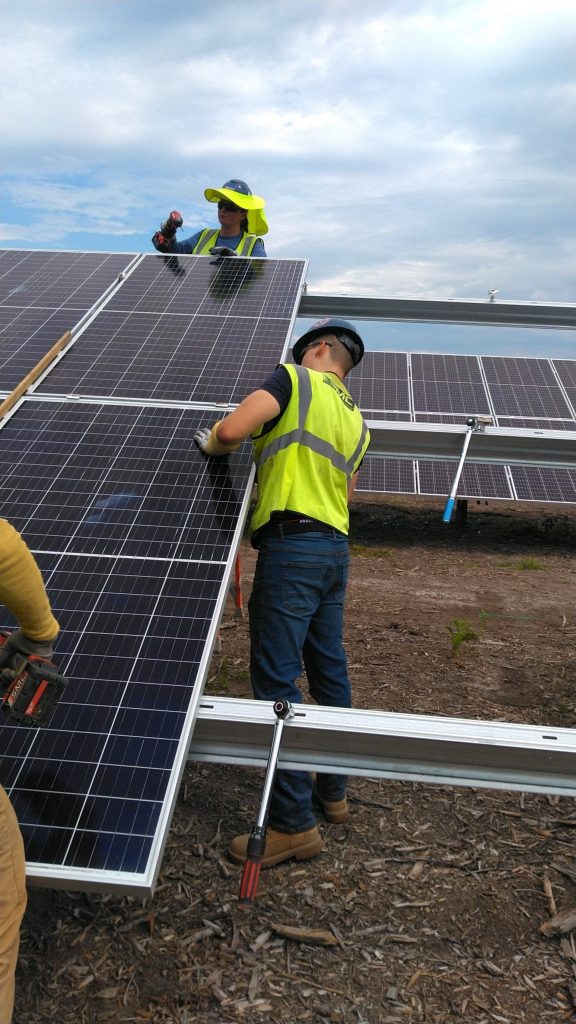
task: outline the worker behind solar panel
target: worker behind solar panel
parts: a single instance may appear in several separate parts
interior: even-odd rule
[[[344,602],[348,571],[349,502],[370,437],[366,424],[343,380],[363,357],[365,345],[352,324],[337,317],[319,321],[293,345],[293,363],[283,363],[225,419],[196,431],[195,440],[205,455],[220,457],[234,451],[248,436],[252,440],[257,471],[257,500],[251,523],[251,540],[259,555],[249,605],[251,652],[251,681],[255,699],[276,702],[302,703],[303,695],[297,684],[304,661],[310,694],[320,706],[351,707],[351,693],[343,640]],[[268,826],[259,856],[262,867],[269,867],[291,858],[306,859],[319,854],[324,846],[314,812],[312,779],[308,772],[279,770],[275,774],[270,797]],[[345,776],[317,773],[314,795],[326,821],[343,823],[349,817]],[[253,856],[249,835],[241,835],[232,840],[229,852],[235,863],[246,863]]]
[[[264,212],[265,200],[261,197],[253,194],[245,182],[237,179],[228,180],[221,188],[207,188],[203,194],[210,203],[217,203],[218,228],[202,228],[182,242],[177,241],[176,234],[183,225],[183,219],[179,210],[173,210],[152,238],[153,245],[159,252],[170,254],[212,255],[219,259],[238,256],[247,257],[266,257],[266,252],[262,238],[269,230]]]
[[[6,520],[0,519],[0,603],[7,607],[20,626],[12,632],[0,631],[0,695],[6,726],[10,723],[36,725],[48,721],[67,682],[59,673],[52,661],[53,644],[59,632],[59,625],[53,615],[39,568],[22,537]],[[0,1024],[9,1024],[12,1018],[14,995],[14,975],[18,953],[20,924],[26,905],[25,868],[24,848],[15,812],[4,789],[0,784]]]

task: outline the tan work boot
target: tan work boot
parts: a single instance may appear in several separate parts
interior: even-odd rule
[[[265,850],[261,862],[261,868],[270,867],[292,858],[299,860],[309,859],[319,854],[323,850],[325,845],[316,827],[309,830],[292,834],[280,832],[271,828],[267,829]],[[229,847],[229,856],[236,863],[244,863],[246,859],[249,834],[234,837]]]
[[[324,817],[330,823],[341,824],[349,820],[350,812],[346,794],[342,799],[335,801],[324,800],[317,792],[316,797],[321,806]]]

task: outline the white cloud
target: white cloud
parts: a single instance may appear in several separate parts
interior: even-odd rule
[[[498,283],[516,297],[575,298],[568,242],[574,217],[574,167],[570,151],[576,102],[573,56],[576,18],[572,2],[551,0],[544,6],[534,0],[366,0],[353,7],[343,0],[223,1],[209,7],[184,0],[99,0],[95,5],[69,0],[25,0],[4,8],[0,59],[9,72],[0,84],[0,108],[6,140],[0,158],[5,184],[0,206],[0,237],[9,243],[105,248],[107,243],[149,249],[149,237],[172,206],[182,208],[189,233],[212,216],[203,198],[204,187],[239,175],[267,198],[270,228],[266,246],[271,255],[308,257],[315,289],[364,293],[475,295]]]

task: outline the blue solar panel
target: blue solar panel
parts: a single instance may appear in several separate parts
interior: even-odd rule
[[[147,257],[122,281],[112,306],[100,303],[85,335],[80,330],[69,355],[45,377],[44,388],[56,397],[31,396],[3,423],[0,432],[0,459],[13,470],[0,499],[0,512],[20,530],[38,558],[61,630],[56,659],[71,682],[48,728],[33,731],[10,726],[0,729],[1,772],[20,819],[28,860],[42,880],[74,887],[116,886],[152,890],[228,585],[248,503],[253,469],[250,444],[223,460],[206,460],[192,440],[196,429],[218,418],[211,401],[222,407],[256,387],[280,358],[292,327],[305,269],[304,261],[251,261],[239,261],[233,273],[207,259],[187,258],[184,270],[156,257]],[[106,391],[102,401],[74,400],[59,390],[70,391],[71,371],[87,392]],[[114,386],[128,389],[127,401],[112,401]],[[199,401],[196,409],[174,402],[177,396]],[[123,312],[122,303],[140,305],[139,313]],[[121,336],[112,329],[118,322],[129,327]],[[164,396],[173,401],[163,406],[153,403]],[[12,624],[6,611],[1,625]]]
[[[464,424],[470,415],[490,415],[495,426],[541,430],[576,430],[576,361],[510,357],[471,356],[435,353],[370,352],[350,377],[351,393],[369,420],[408,420],[418,423]],[[526,500],[572,501],[571,473],[554,471],[548,478],[527,466],[518,478],[518,496]],[[506,498],[514,497],[505,468],[476,465],[472,471],[467,463],[458,492],[463,496]],[[363,490],[405,493],[410,473],[407,467],[399,477],[395,459],[389,471],[378,466],[378,458],[363,465],[359,484]],[[437,463],[422,460],[416,464],[416,493],[446,495],[450,490],[456,467],[455,462]],[[394,401],[401,407],[407,393],[406,412],[395,412]],[[545,497],[546,480],[550,481],[550,498]],[[398,372],[404,366],[405,374]]]
[[[155,401],[191,401],[204,404],[239,402],[255,382],[273,370],[284,347],[302,285],[304,266],[303,261],[243,260],[216,263],[202,257],[179,257],[185,271],[175,278],[165,257],[146,257],[126,279],[94,321],[79,336],[73,347],[39,387],[37,394],[81,394],[102,398],[119,397]],[[222,288],[222,297],[214,298],[215,288]],[[228,267],[232,263],[239,268],[235,275]]]
[[[0,254],[0,386],[8,391],[13,389],[65,332],[71,329],[96,302],[107,288],[114,283],[134,258],[128,254],[84,253],[7,250]]]
[[[144,872],[166,814],[165,804],[182,769],[186,746],[182,733],[198,698],[197,683],[218,604],[225,600],[234,535],[238,528],[253,461],[248,447],[219,463],[204,458],[191,440],[196,426],[212,422],[214,414],[182,409],[156,409],[28,400],[0,432],[0,456],[14,467],[12,482],[3,495],[2,512],[22,533],[36,552],[62,632],[58,647],[58,662],[71,681],[48,729],[36,731],[5,727],[0,732],[3,780],[16,808],[27,845],[27,857],[63,867],[82,866],[98,871]]]

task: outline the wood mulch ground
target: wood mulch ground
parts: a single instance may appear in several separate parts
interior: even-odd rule
[[[156,894],[147,904],[137,897],[32,890],[23,929],[14,1024],[93,1024],[111,1021],[162,1024],[279,1022],[321,1024],[559,1024],[576,1018],[576,856],[576,806],[568,798],[355,778],[350,779],[351,821],[344,826],[322,824],[327,850],[312,862],[290,862],[263,873],[254,910],[238,908],[239,869],[226,859],[230,837],[253,826],[261,794],[261,771],[191,763],[184,776]],[[357,497],[352,508],[352,568],[348,600],[346,642],[356,707],[573,727],[576,723],[576,572],[576,510],[471,504],[466,530],[443,526],[438,503]],[[213,659],[207,691],[228,696],[249,696],[247,621],[234,619],[231,607],[222,630],[222,649]],[[247,599],[255,555],[246,543],[241,551]],[[558,926],[540,930],[557,912]]]

